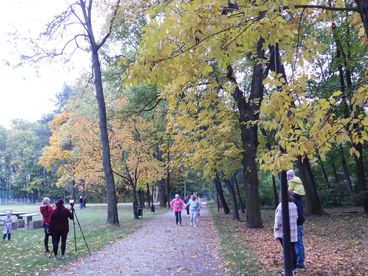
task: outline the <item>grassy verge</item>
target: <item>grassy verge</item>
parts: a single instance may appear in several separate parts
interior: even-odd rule
[[[38,275],[47,273],[57,267],[64,265],[80,257],[88,254],[88,251],[76,221],[76,237],[77,253],[74,249],[74,242],[73,225],[70,221],[70,229],[68,237],[66,250],[69,257],[67,260],[53,260],[49,254],[44,253],[43,236],[44,238],[43,229],[18,229],[12,231],[12,241],[0,242],[0,264],[2,275]],[[120,227],[106,226],[106,220],[107,214],[106,205],[97,205],[89,204],[86,209],[80,210],[76,207],[76,213],[88,245],[91,252],[99,250],[108,244],[113,243],[117,240],[123,238],[132,233],[156,215],[146,209],[144,211],[143,218],[138,220],[132,219],[132,209],[122,206],[118,206]],[[39,211],[39,207],[35,205],[19,205],[15,206],[0,206],[1,210]],[[168,211],[165,209],[161,210],[157,207],[156,214]],[[52,241],[49,241],[50,246]],[[41,217],[34,219],[41,219]]]
[[[247,245],[243,231],[239,230],[244,227],[244,222],[235,221],[231,219],[231,215],[226,215],[222,213],[218,213],[215,205],[210,203],[208,205],[215,225],[220,235],[220,244],[225,260],[225,270],[228,275],[259,275],[260,268],[261,264],[257,261],[257,257],[253,250]]]

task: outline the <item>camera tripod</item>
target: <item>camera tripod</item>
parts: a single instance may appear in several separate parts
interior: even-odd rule
[[[74,204],[70,204],[71,206],[71,210],[74,217],[73,222],[73,230],[74,238],[75,252],[77,252],[76,232],[75,221],[76,220],[80,231],[84,240],[86,246],[90,256],[91,254],[88,244],[86,240],[83,232],[78,218],[76,212],[74,208]]]

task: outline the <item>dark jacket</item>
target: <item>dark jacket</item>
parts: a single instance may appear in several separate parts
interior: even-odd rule
[[[63,206],[57,206],[57,207],[54,211],[51,217],[50,227],[49,231],[52,233],[67,233],[69,230],[69,224],[68,219],[74,220],[73,214],[70,211],[70,210],[66,208],[62,205]]]

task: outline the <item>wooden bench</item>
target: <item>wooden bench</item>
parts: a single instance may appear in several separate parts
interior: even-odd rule
[[[34,216],[37,216],[41,214],[39,213],[26,213],[18,215],[18,218],[21,219],[25,219],[25,223],[27,228],[31,229],[33,228],[33,224],[32,221]]]

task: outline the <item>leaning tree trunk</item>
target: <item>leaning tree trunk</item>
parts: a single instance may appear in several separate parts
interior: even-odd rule
[[[355,0],[356,5],[357,4],[361,18],[362,20],[366,35],[367,38],[368,36],[368,1],[366,0]]]
[[[233,208],[232,214],[232,218],[235,220],[240,220],[238,209],[238,207],[235,190],[233,185],[229,179],[224,179],[225,184],[227,187],[232,200],[232,210]]]
[[[110,34],[109,32],[104,38],[100,44],[97,44],[93,32],[91,14],[92,2],[90,2],[88,7],[86,7],[86,1],[80,0],[80,5],[84,18],[84,26],[87,32],[92,56],[92,65],[94,76],[94,83],[96,91],[96,97],[98,105],[99,120],[99,124],[102,148],[102,153],[104,177],[105,178],[107,195],[107,224],[119,225],[115,184],[111,164],[109,140],[107,127],[106,108],[102,83],[101,66],[98,51],[106,41]],[[118,1],[115,11],[115,16],[119,3]]]
[[[95,80],[96,96],[98,104],[99,116],[99,123],[102,146],[103,165],[105,181],[106,181],[107,199],[107,207],[108,211],[107,222],[109,224],[115,225],[119,225],[119,221],[117,207],[117,202],[115,184],[111,164],[111,158],[110,153],[109,140],[107,128],[106,109],[104,98],[103,90],[101,73],[101,69],[98,55],[97,51],[93,51],[92,57],[93,61],[93,65],[95,76]]]
[[[219,177],[216,174],[216,176],[213,180],[214,186],[216,190],[217,195],[220,202],[220,204],[218,204],[219,207],[221,203],[221,205],[225,214],[229,214],[230,212],[230,210],[226,202],[223,191]]]
[[[319,215],[324,213],[317,193],[316,184],[308,157],[304,157],[304,160],[300,157],[298,157],[297,165],[300,173],[300,175],[304,185],[306,194],[305,198],[306,200],[306,204],[305,213],[308,214],[315,214]]]
[[[242,200],[240,191],[237,179],[235,173],[233,176],[233,181],[237,191],[238,196],[242,211],[242,213],[245,213],[245,206]]]

